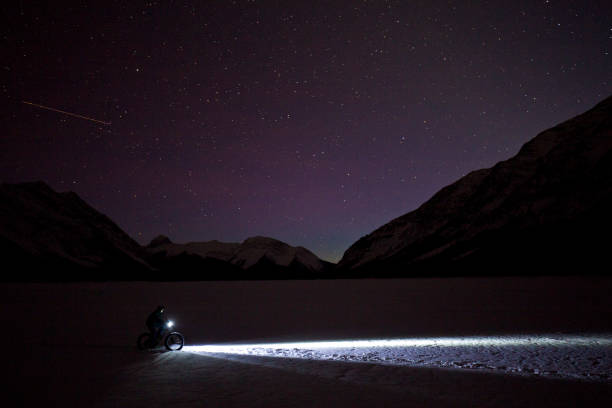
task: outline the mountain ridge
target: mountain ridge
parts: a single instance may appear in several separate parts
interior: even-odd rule
[[[0,257],[6,264],[18,266],[17,272],[3,276],[1,280],[82,281],[113,280],[205,280],[321,278],[330,266],[306,249],[294,247],[272,238],[254,237],[246,239],[243,244],[225,244],[218,241],[210,241],[206,244],[196,243],[185,246],[174,244],[166,237],[161,236],[154,239],[148,247],[143,247],[130,237],[109,218],[89,205],[74,192],[57,192],[42,181],[20,183],[0,183]],[[262,252],[255,259],[247,254],[233,253],[237,250],[253,252],[254,248]],[[170,256],[153,248],[173,247]],[[222,256],[228,245],[232,250],[227,260]],[[202,245],[208,245],[207,256],[200,256],[203,249]],[[268,270],[261,268],[261,264],[267,264]]]
[[[481,274],[483,270],[465,271],[470,267],[484,268],[488,262],[495,266],[495,254],[503,259],[527,252],[542,265],[547,265],[542,256],[554,257],[556,244],[562,250],[572,250],[571,246],[561,243],[555,235],[566,231],[589,236],[594,249],[599,247],[592,231],[604,231],[596,227],[598,218],[602,226],[610,226],[610,214],[599,203],[612,203],[612,96],[586,112],[540,133],[523,145],[516,155],[487,169],[476,170],[443,188],[415,210],[396,218],[360,239],[347,250],[337,267],[342,273],[353,274],[357,271],[370,276],[377,276],[376,269],[393,269],[393,274],[408,275],[414,273],[453,275],[448,271],[440,271],[443,266],[462,266],[461,274]],[[545,240],[541,257],[516,240],[532,241],[530,234]],[[514,255],[494,246],[491,239],[515,248]],[[576,246],[584,255],[597,256],[585,244],[577,242]],[[573,264],[580,265],[579,253],[571,260]],[[512,267],[529,264],[525,262],[512,261]],[[569,254],[559,253],[557,257],[569,259]]]
[[[167,236],[157,236],[146,247],[152,257],[160,257],[171,258],[183,254],[189,256],[197,256],[204,259],[213,259],[227,262],[242,270],[247,271],[265,261],[275,266],[275,268],[298,269],[303,273],[307,272],[314,276],[320,274],[329,269],[330,264],[320,259],[310,251],[302,247],[294,247],[273,238],[260,236],[246,238],[242,243],[226,243],[215,240],[202,242],[190,242],[183,244],[173,243]]]
[[[144,253],[140,245],[126,234],[108,217],[92,208],[75,193],[57,193],[43,182],[37,182],[10,184],[6,183],[0,184],[0,248],[3,260],[10,264],[19,265],[21,270],[29,270],[31,276],[44,280],[54,280],[52,274],[58,271],[67,271],[64,275],[81,271],[84,279],[96,280],[102,277],[97,274],[97,270],[128,269],[142,273],[151,269],[143,258]]]

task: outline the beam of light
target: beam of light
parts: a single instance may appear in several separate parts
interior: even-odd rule
[[[612,337],[570,336],[550,335],[532,336],[502,336],[480,337],[441,337],[431,338],[385,339],[350,340],[328,341],[294,342],[240,344],[204,345],[185,346],[184,351],[235,354],[250,354],[255,350],[269,349],[273,355],[273,350],[285,350],[302,349],[306,350],[339,349],[395,348],[445,347],[569,347],[612,346]]]
[[[610,382],[612,378],[612,335],[607,333],[599,335],[538,334],[503,336],[407,338],[397,339],[374,339],[236,344],[216,344],[185,346],[184,351],[218,358],[283,367],[292,367],[294,363],[284,364],[286,359],[321,360],[345,363],[363,363],[385,365],[438,368],[492,370],[499,373],[544,376]],[[252,360],[260,357],[273,357],[277,360]]]
[[[65,111],[50,107],[26,101],[22,101],[22,103],[43,109],[44,109],[56,112],[67,115],[86,120],[105,125],[110,125],[113,123],[99,120],[89,117],[70,112]]]

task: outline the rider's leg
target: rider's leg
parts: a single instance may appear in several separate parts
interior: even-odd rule
[[[157,344],[159,341],[161,337],[162,332],[162,328],[160,327],[157,328],[156,327],[152,333],[152,337],[154,344]]]

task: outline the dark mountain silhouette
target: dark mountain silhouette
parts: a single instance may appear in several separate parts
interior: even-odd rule
[[[8,267],[1,279],[5,281],[40,281],[149,280],[208,280],[321,278],[329,269],[329,265],[304,248],[291,246],[271,238],[257,237],[247,239],[241,244],[222,243],[213,241],[203,243],[173,244],[169,238],[161,236],[154,239],[148,247],[142,247],[132,239],[107,217],[91,207],[73,192],[61,193],[56,192],[43,182],[15,184],[0,184],[0,258]]]
[[[168,237],[160,236],[153,240],[146,248],[150,254],[149,261],[161,268],[178,263],[182,265],[180,270],[199,270],[203,264],[223,265],[226,274],[244,279],[276,279],[291,276],[295,278],[320,278],[330,271],[332,264],[321,260],[310,251],[302,247],[293,247],[275,239],[264,237],[253,237],[246,240],[242,243],[225,243],[217,241],[197,242],[182,244],[176,244],[171,242]]]
[[[490,168],[475,171],[441,190],[416,210],[395,219],[359,240],[346,251],[338,266],[338,273],[348,276],[489,275],[596,274],[609,272],[609,240],[612,224],[612,96],[585,113],[541,133],[522,147],[517,155]]]
[[[58,193],[42,182],[15,184],[0,184],[0,256],[4,263],[11,266],[6,270],[9,276],[3,276],[4,280],[90,280],[127,279],[137,276],[145,279],[152,269],[143,259],[146,253],[140,245],[132,239],[107,217],[94,209],[72,192]]]

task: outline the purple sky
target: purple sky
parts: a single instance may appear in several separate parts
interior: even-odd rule
[[[418,207],[436,191],[469,172],[515,155],[521,145],[540,131],[584,111],[612,93],[612,2],[608,1],[425,1],[209,1],[205,2],[149,1],[55,2],[40,7],[21,0],[2,7],[2,134],[0,140],[0,182],[43,180],[59,191],[73,190],[142,244],[161,233],[175,242],[217,240],[237,242],[258,234],[308,248],[324,259],[337,261],[350,244],[388,221]],[[27,101],[111,122],[110,127],[22,103]]]

